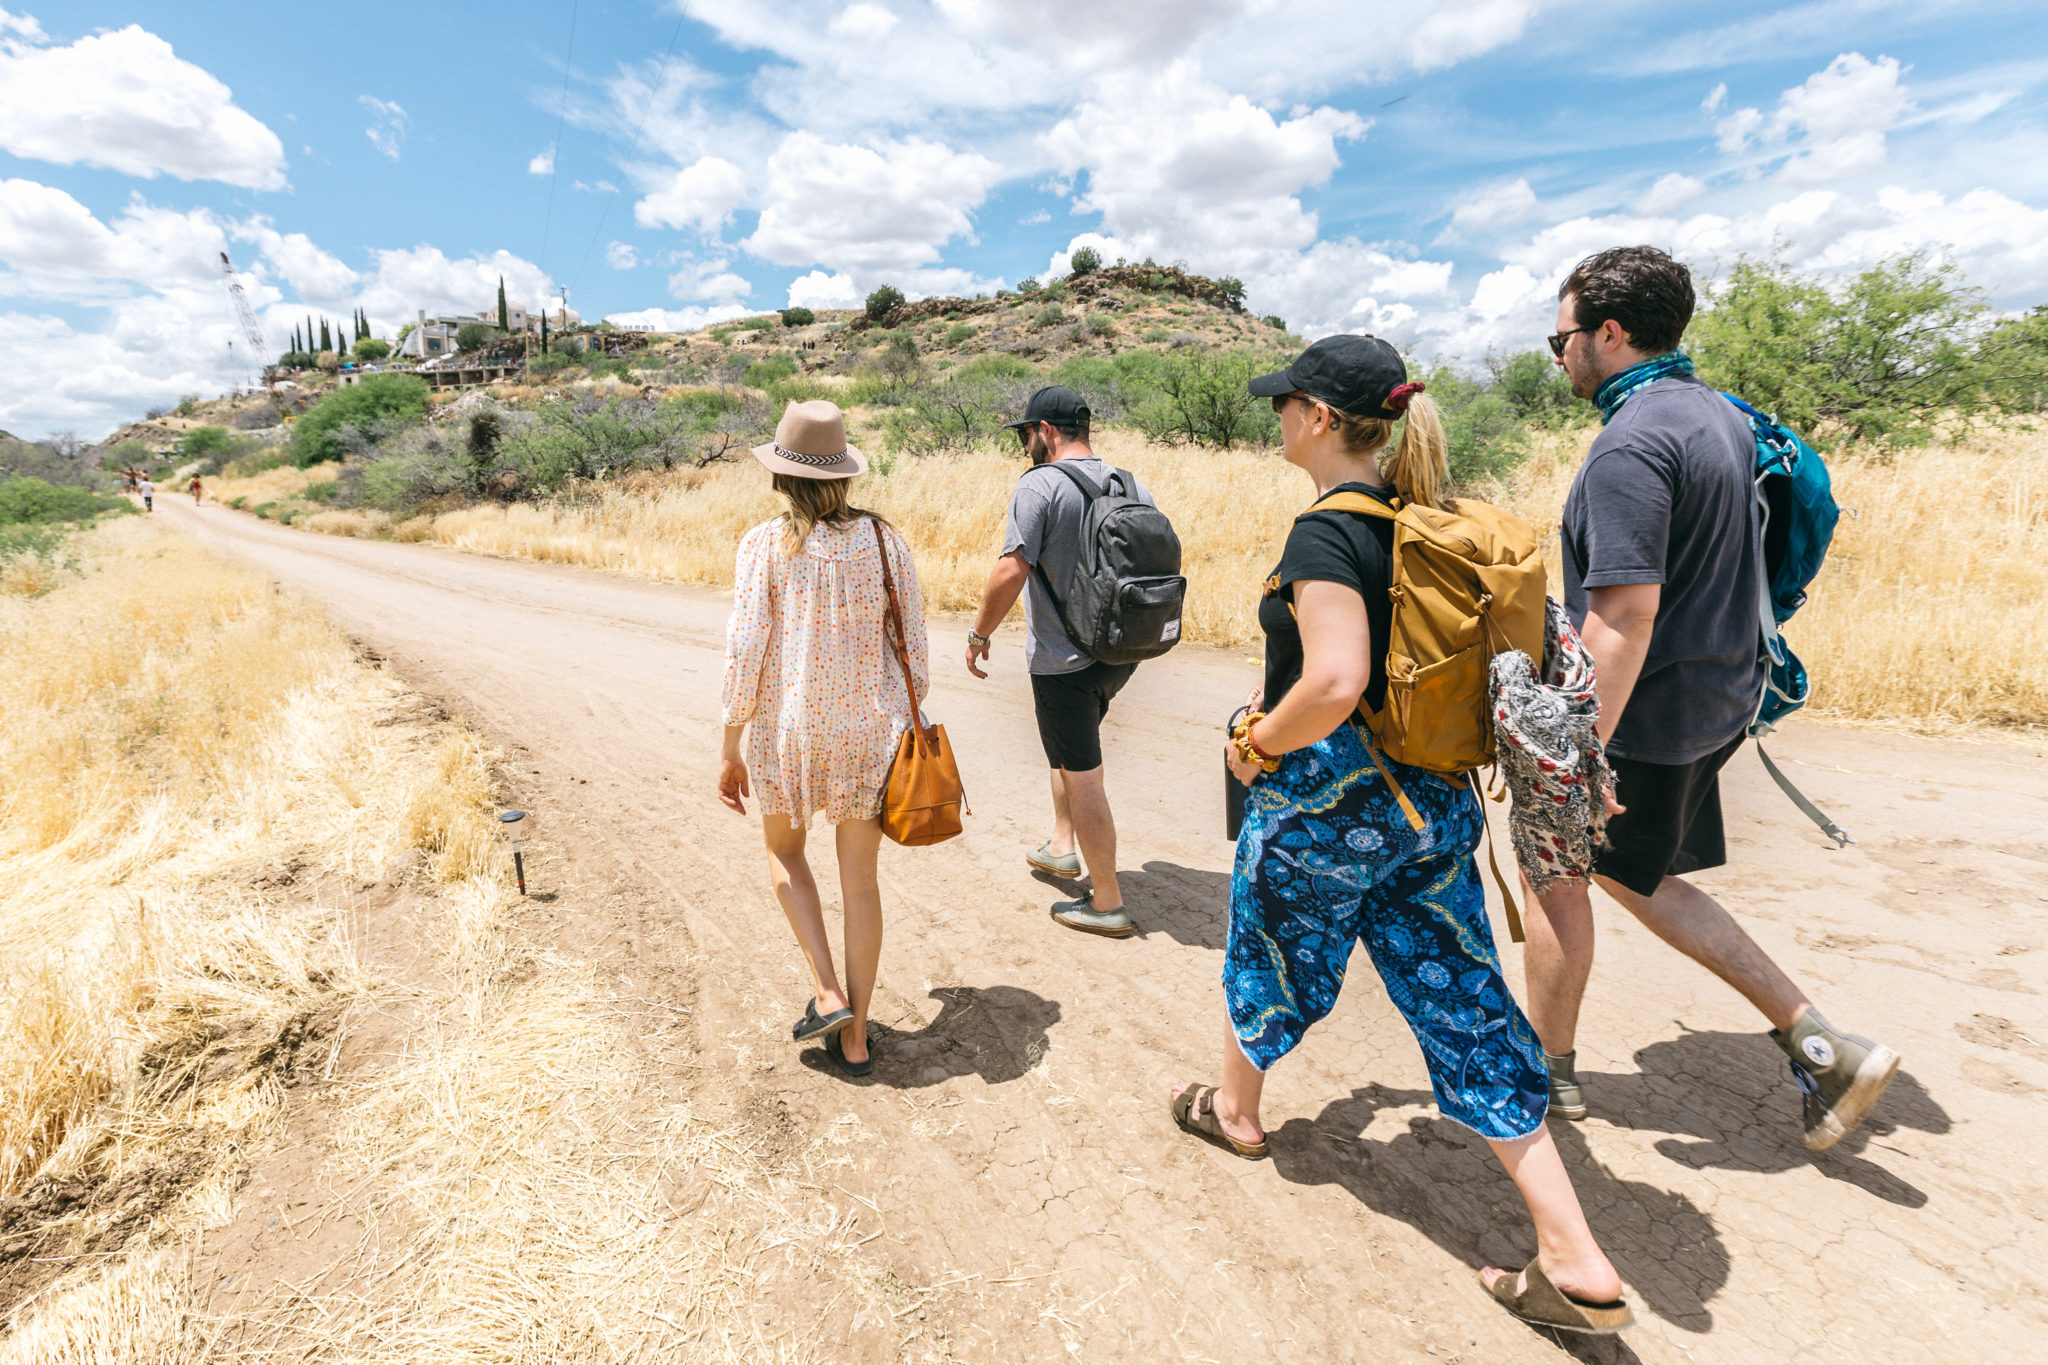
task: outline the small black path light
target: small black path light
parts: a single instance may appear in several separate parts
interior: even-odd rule
[[[521,850],[521,831],[519,823],[525,818],[526,812],[519,810],[505,810],[498,815],[500,822],[510,827],[513,856],[518,887],[522,897],[527,893],[523,865],[523,856]]]

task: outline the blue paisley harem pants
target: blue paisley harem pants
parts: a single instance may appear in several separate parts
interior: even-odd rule
[[[1355,724],[1348,723],[1317,744],[1290,753],[1252,788],[1236,853],[1223,983],[1234,1030],[1244,1054],[1263,1072],[1277,1063],[1336,1002],[1354,943],[1363,941],[1389,993],[1423,1049],[1440,1112],[1491,1140],[1513,1140],[1537,1132],[1547,1114],[1548,1082],[1538,1039],[1503,981],[1472,853],[1483,834],[1477,799],[1466,785],[1383,759],[1424,822],[1419,833],[1409,821]]]

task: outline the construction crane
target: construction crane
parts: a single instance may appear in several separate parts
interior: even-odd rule
[[[274,374],[274,367],[267,361],[268,343],[245,292],[240,284],[228,255],[224,251],[219,254],[221,264],[231,298],[252,358],[251,364],[259,367],[266,384]]]

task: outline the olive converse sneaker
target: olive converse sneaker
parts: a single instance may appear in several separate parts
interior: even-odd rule
[[[1588,1110],[1575,1074],[1575,1051],[1564,1055],[1543,1054],[1549,1082],[1549,1113],[1568,1120],[1580,1120],[1586,1117]]]
[[[1772,1039],[1789,1057],[1794,1078],[1803,1093],[1804,1144],[1811,1150],[1825,1150],[1840,1141],[1864,1119],[1891,1081],[1901,1059],[1889,1048],[1866,1039],[1834,1030],[1816,1009],[1809,1007],[1788,1032],[1771,1031]]]

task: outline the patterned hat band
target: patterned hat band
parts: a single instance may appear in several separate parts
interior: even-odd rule
[[[775,455],[807,466],[820,467],[841,463],[847,458],[844,450],[831,454],[813,454],[791,450],[776,442],[771,446]]]

